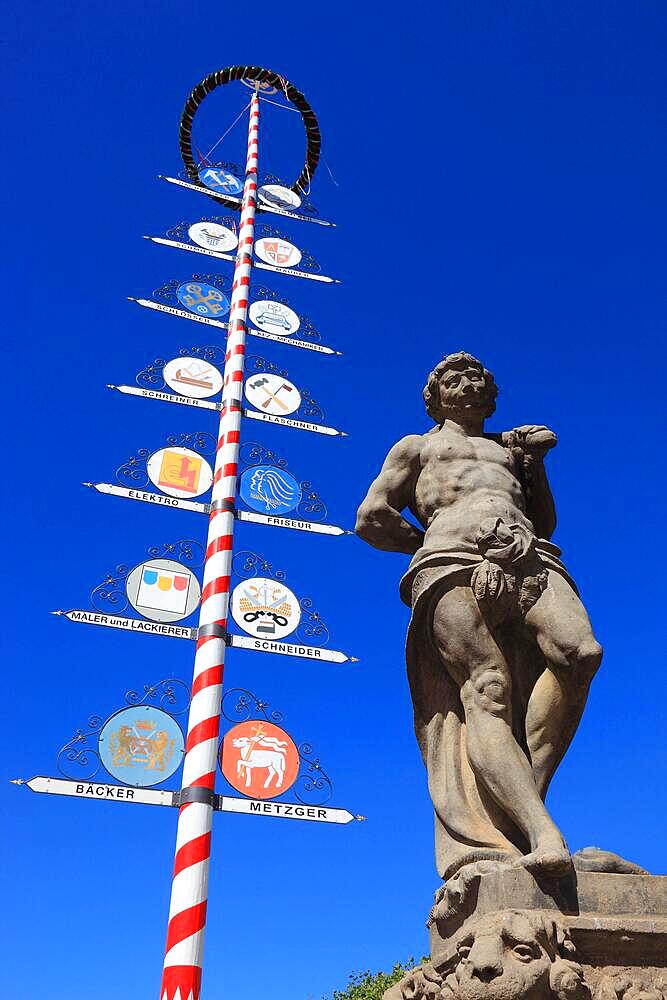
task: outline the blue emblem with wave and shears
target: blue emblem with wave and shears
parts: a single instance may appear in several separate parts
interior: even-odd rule
[[[246,470],[241,477],[239,491],[241,497],[250,508],[258,512],[268,514],[283,514],[295,509],[301,501],[302,493],[298,482],[289,472],[269,465],[261,465]]]

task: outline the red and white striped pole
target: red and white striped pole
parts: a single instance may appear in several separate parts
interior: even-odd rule
[[[160,1000],[199,1000],[201,983],[211,841],[211,835],[225,652],[225,641],[230,583],[241,412],[247,311],[253,247],[257,192],[259,101],[256,89],[250,105],[247,161],[231,301],[220,420],[199,623],[184,765],[167,939]]]

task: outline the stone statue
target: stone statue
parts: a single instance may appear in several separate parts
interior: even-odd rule
[[[413,608],[407,642],[407,661],[417,738],[427,769],[429,790],[435,813],[437,871],[448,879],[465,865],[487,860],[522,866],[535,875],[562,876],[571,870],[571,858],[563,837],[543,804],[548,785],[576,731],[602,651],[575,586],[550,539],[557,519],[544,465],[545,454],[556,444],[556,435],[544,426],[526,425],[497,435],[484,432],[484,421],[494,412],[497,389],[492,374],[468,353],[449,354],[430,374],[422,396],[435,426],[427,433],[407,435],[392,448],[358,512],[357,533],[375,547],[413,556],[401,586],[401,596]],[[401,514],[407,508],[419,524],[417,528]]]

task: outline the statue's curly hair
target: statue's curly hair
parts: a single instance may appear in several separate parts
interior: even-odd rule
[[[490,416],[495,412],[498,389],[492,373],[484,367],[482,363],[473,356],[465,352],[456,352],[445,357],[430,373],[423,391],[423,397],[428,415],[433,419],[436,424],[440,424],[444,422],[446,415],[440,399],[439,383],[445,371],[459,365],[463,361],[477,368],[482,372],[485,382],[485,395],[487,403],[485,418]]]

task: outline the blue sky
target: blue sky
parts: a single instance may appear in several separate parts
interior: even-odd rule
[[[285,228],[345,282],[336,288],[280,277],[269,283],[312,319],[344,358],[322,358],[277,345],[261,350],[322,401],[328,422],[349,430],[349,439],[326,439],[280,428],[244,427],[244,435],[279,450],[328,499],[332,522],[347,525],[387,450],[401,435],[429,427],[419,399],[426,372],[446,353],[462,348],[479,355],[494,372],[501,391],[491,430],[537,421],[554,427],[560,443],[547,462],[560,516],[556,536],[607,653],[577,738],[553,783],[548,803],[573,849],[596,843],[665,873],[665,769],[661,550],[663,497],[666,157],[664,109],[667,12],[661,3],[537,3],[351,4],[282,11],[270,4],[80,3],[48,5],[27,0],[9,9],[2,36],[6,145],[0,221],[9,255],[4,283],[6,452],[12,475],[5,491],[4,776],[54,774],[56,751],[90,715],[119,709],[125,690],[169,676],[190,677],[192,650],[186,643],[72,625],[47,614],[54,607],[86,606],[88,592],[118,561],[139,562],[149,545],[203,533],[202,517],[98,496],[78,486],[83,479],[106,479],[138,447],[158,448],[168,433],[215,429],[213,416],[111,394],[104,383],[129,381],[148,360],[211,341],[197,325],[150,314],[125,301],[198,268],[197,259],[140,239],[211,211],[203,197],[169,188],[155,176],[179,171],[177,128],[184,97],[206,72],[233,63],[267,64],[304,90],[321,119],[326,160],[314,181],[313,199],[338,230],[289,223]],[[335,784],[334,804],[368,815],[368,822],[340,828],[229,816],[216,816],[203,996],[246,997],[257,980],[278,1000],[318,998],[343,985],[352,969],[383,968],[426,949],[425,919],[437,881],[432,860],[430,807],[413,734],[402,650],[408,613],[396,593],[405,558],[376,552],[353,538],[317,538],[242,524],[237,541],[285,567],[292,588],[313,597],[331,628],[332,645],[360,656],[358,665],[320,664],[232,651],[225,683],[253,690],[282,710],[294,738],[312,740]],[[177,815],[173,811],[34,796],[3,781],[4,847],[5,991],[14,997],[59,999],[94,991],[97,998],[158,996]],[[260,154],[263,166],[286,174],[298,162],[299,139],[290,115],[265,107]],[[222,132],[243,104],[240,90],[208,125]],[[241,131],[233,131],[224,153],[239,156]]]

